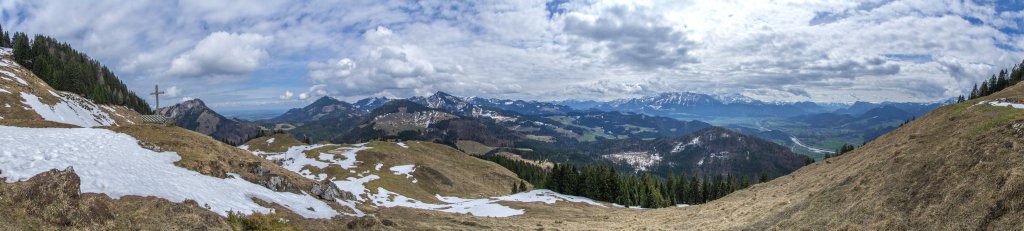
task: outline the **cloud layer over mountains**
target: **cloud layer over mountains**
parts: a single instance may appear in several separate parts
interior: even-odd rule
[[[236,108],[257,106],[292,107],[324,94],[350,99],[372,96],[405,97],[443,91],[458,95],[549,100],[568,99],[609,99],[647,95],[670,91],[695,91],[705,93],[737,93],[764,100],[858,101],[933,101],[957,96],[1000,69],[1010,67],[1024,59],[1024,2],[901,1],[778,1],[771,3],[756,1],[564,1],[460,2],[438,1],[197,1],[12,1],[0,3],[3,29],[48,35],[67,42],[108,65],[136,91],[148,91],[154,82],[174,89],[175,97],[200,97],[215,107]]]

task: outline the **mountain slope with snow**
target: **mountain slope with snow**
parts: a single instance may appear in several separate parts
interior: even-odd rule
[[[27,69],[14,62],[7,49],[0,53],[0,124],[23,123],[27,121],[47,121],[83,127],[122,125],[127,125],[141,122],[141,118],[137,113],[122,106],[104,105],[98,105],[89,100],[75,94],[55,90]]]

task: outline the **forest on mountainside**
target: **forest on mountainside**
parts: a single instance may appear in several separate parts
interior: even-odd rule
[[[747,176],[709,174],[688,176],[684,173],[680,174],[670,174],[664,178],[649,173],[637,174],[620,174],[612,167],[601,165],[584,165],[580,167],[570,164],[556,164],[552,169],[545,169],[533,164],[520,160],[515,160],[499,155],[485,155],[479,157],[499,164],[513,172],[536,188],[543,188],[564,194],[580,196],[630,207],[661,208],[681,204],[695,205],[705,203],[725,196],[732,192],[746,188],[755,183],[766,182],[770,179],[767,173],[758,174],[757,179]]]
[[[112,72],[105,66],[83,53],[76,50],[68,44],[47,36],[37,35],[30,40],[27,34],[20,32],[10,33],[0,28],[0,47],[12,48],[14,59],[18,64],[30,70],[49,85],[55,89],[74,93],[100,104],[122,105],[143,114],[152,114],[152,110],[146,101],[132,91]]]

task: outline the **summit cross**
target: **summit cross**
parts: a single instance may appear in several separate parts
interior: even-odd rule
[[[156,107],[156,111],[160,109],[159,104],[159,95],[161,94],[165,94],[165,92],[159,91],[158,85],[155,85],[154,88],[154,92],[149,94],[155,96]]]

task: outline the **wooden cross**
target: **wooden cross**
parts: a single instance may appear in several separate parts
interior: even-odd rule
[[[158,110],[160,109],[159,104],[159,96],[160,94],[164,94],[166,92],[163,92],[159,91],[158,85],[155,85],[153,93],[150,93],[150,95],[154,95],[155,97],[156,106],[156,110]]]

